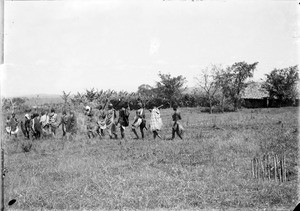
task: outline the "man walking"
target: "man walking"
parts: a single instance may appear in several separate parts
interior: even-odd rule
[[[138,110],[136,111],[136,115],[134,119],[134,121],[132,125],[132,130],[136,136],[136,139],[139,139],[139,137],[136,131],[136,130],[139,126],[141,134],[143,140],[144,138],[144,131],[143,131],[146,126],[145,114],[143,106],[141,102],[139,102],[138,105]]]
[[[113,139],[113,134],[114,136],[114,138],[117,139],[116,128],[116,123],[115,123],[117,115],[116,117],[116,111],[113,107],[112,103],[109,103],[108,106],[108,110],[106,116],[106,127],[108,131],[110,138]]]
[[[70,111],[70,113],[67,119],[66,130],[67,141],[68,140],[73,140],[75,138],[77,131],[77,119],[75,115],[75,112],[74,111]]]
[[[121,136],[122,139],[125,138],[125,130],[127,126],[128,128],[129,122],[129,116],[130,114],[129,109],[130,111],[129,103],[124,102],[122,107],[119,111],[119,116],[118,123],[120,124],[120,128]]]

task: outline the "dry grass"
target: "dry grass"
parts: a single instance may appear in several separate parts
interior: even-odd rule
[[[297,139],[298,133],[297,108],[264,109],[246,110],[236,113],[214,114],[204,114],[195,108],[185,108],[181,110],[185,130],[185,140],[153,140],[150,132],[146,132],[146,140],[132,140],[133,134],[127,129],[126,134],[127,140],[113,140],[96,138],[89,141],[82,133],[73,141],[66,141],[59,138],[46,140],[34,141],[30,151],[25,153],[22,149],[22,136],[17,140],[5,140],[5,151],[6,164],[8,171],[5,182],[5,203],[14,198],[18,201],[9,208],[26,210],[45,209],[87,209],[91,210],[100,209],[229,209],[236,208],[250,210],[254,208],[273,210],[277,208],[288,210],[296,206],[297,198]],[[288,181],[280,184],[274,182],[258,181],[251,178],[251,172],[250,161],[253,156],[271,150],[277,152],[286,151],[288,170]],[[162,136],[168,139],[171,135],[171,110],[161,110],[164,126]]]

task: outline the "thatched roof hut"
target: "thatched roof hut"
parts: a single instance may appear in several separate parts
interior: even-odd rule
[[[261,87],[262,85],[262,83],[258,82],[254,82],[250,84],[249,84],[242,95],[242,99],[261,99],[268,98],[269,96],[269,94],[267,90]]]
[[[249,108],[268,107],[269,105],[269,95],[268,91],[263,88],[262,87],[262,83],[258,82],[254,82],[250,84],[249,84],[242,94],[241,98],[243,99],[243,106]]]

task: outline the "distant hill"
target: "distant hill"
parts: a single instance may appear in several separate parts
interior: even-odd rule
[[[29,95],[21,96],[28,99],[28,101],[26,101],[26,104],[31,106],[36,105],[42,105],[46,103],[50,104],[55,103],[62,103],[63,101],[59,94],[38,94],[36,95]]]
[[[60,95],[56,94],[31,94],[33,95],[28,95],[22,96],[20,97],[33,98],[60,98]]]

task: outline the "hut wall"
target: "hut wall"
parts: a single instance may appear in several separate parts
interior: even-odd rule
[[[267,103],[267,99],[244,99],[243,101],[243,105],[241,106],[248,108],[263,108],[268,106]]]

